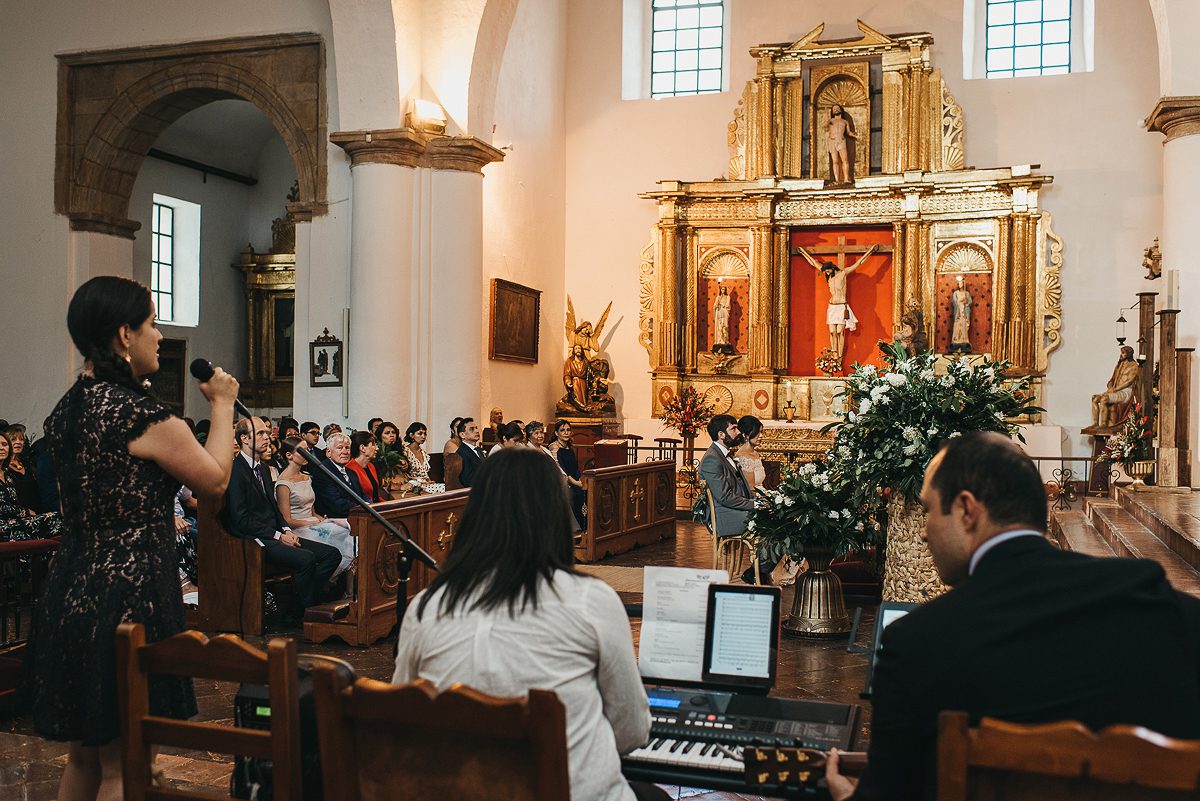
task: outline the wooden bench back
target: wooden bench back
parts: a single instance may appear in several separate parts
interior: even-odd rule
[[[531,690],[527,698],[496,698],[457,684],[439,695],[427,680],[397,686],[362,678],[347,686],[334,669],[316,665],[314,687],[326,801],[392,801],[396,799],[454,799],[460,801],[567,801],[570,796],[564,707],[552,691]]]
[[[1036,725],[1020,725],[984,718],[977,728],[969,728],[967,713],[948,711],[940,715],[938,749],[938,801],[1001,801],[1071,801],[1075,799],[1106,801],[1162,801],[1196,798],[1200,785],[1200,742],[1171,739],[1140,727],[1117,725],[1096,733],[1073,721]]]
[[[301,798],[297,658],[295,641],[272,638],[266,654],[230,634],[209,639],[199,632],[187,631],[148,646],[142,624],[123,623],[117,629],[117,669],[122,738],[122,760],[125,801],[163,801],[185,799],[213,799],[212,794],[151,787],[152,748],[158,745],[273,760],[274,798],[278,801],[297,801]],[[153,716],[149,708],[149,674],[162,674],[269,686],[271,730],[263,731]]]
[[[225,528],[220,519],[221,501],[198,499],[197,584],[199,588],[199,614],[198,625],[209,631],[240,632],[244,634],[260,635],[264,632],[263,584],[265,573],[263,550],[255,541],[232,536]]]
[[[444,482],[448,490],[462,489],[464,486],[461,481],[462,465],[462,457],[456,453],[444,455],[442,465]]]

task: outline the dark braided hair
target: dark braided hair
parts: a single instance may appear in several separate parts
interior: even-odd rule
[[[84,358],[91,362],[96,379],[120,385],[139,395],[146,395],[146,387],[133,376],[130,364],[113,350],[113,341],[124,324],[135,330],[150,318],[153,311],[150,291],[141,283],[119,276],[98,276],[88,281],[77,290],[69,306],[67,318],[68,330],[75,345]]]

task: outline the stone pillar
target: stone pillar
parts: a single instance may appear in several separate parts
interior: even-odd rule
[[[1176,436],[1177,385],[1176,328],[1178,310],[1163,310],[1158,313],[1160,318],[1159,404],[1158,425],[1158,452],[1156,472],[1156,485],[1164,487],[1179,487],[1178,452]]]
[[[426,422],[431,431],[443,431],[454,415],[480,416],[483,338],[482,213],[482,166],[503,157],[503,153],[472,137],[433,136],[408,129],[337,133],[330,138],[351,156],[352,198],[350,273],[350,332],[346,347],[346,375],[351,425],[362,425],[373,415]]]
[[[1191,254],[1195,228],[1196,188],[1200,183],[1200,136],[1196,136],[1200,131],[1200,97],[1190,96],[1179,97],[1169,96],[1160,99],[1146,121],[1146,127],[1165,136],[1163,151],[1163,222],[1160,240],[1164,270],[1187,267]],[[1194,271],[1183,268],[1184,284],[1174,306],[1185,311],[1180,339],[1194,344],[1200,331],[1192,321],[1200,312],[1200,283],[1194,280]],[[1167,352],[1160,354],[1160,398],[1164,404],[1168,396],[1161,382],[1161,373],[1167,370]],[[1188,403],[1189,421],[1188,432],[1197,430],[1197,403]],[[1188,386],[1178,388],[1190,397],[1200,390],[1193,371]],[[1175,486],[1163,482],[1161,470],[1163,459],[1160,427],[1160,470],[1158,484],[1165,486]],[[1169,444],[1182,452],[1190,452],[1190,442]],[[1169,370],[1174,374],[1175,366],[1173,357]]]
[[[1190,439],[1191,399],[1189,388],[1192,383],[1192,361],[1195,348],[1189,347],[1176,349],[1176,381],[1177,387],[1176,428],[1175,432],[1178,462],[1178,486],[1191,487],[1191,456]]]

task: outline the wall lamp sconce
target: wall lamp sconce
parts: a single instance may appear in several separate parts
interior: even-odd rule
[[[409,127],[425,133],[441,135],[446,133],[447,119],[445,111],[439,103],[419,98],[412,98],[407,122]]]

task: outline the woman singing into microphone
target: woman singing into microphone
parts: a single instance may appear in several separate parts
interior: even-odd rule
[[[57,792],[59,801],[114,801],[122,797],[114,631],[120,622],[141,622],[151,642],[182,631],[184,622],[173,521],[173,499],[182,482],[198,496],[219,498],[229,482],[233,404],[239,383],[220,369],[199,387],[211,404],[211,438],[201,447],[185,422],[149,394],[138,378],[158,371],[159,333],[150,291],[135,281],[110,275],[91,279],[76,291],[66,315],[70,337],[85,360],[82,373],[45,422],[43,429],[58,467],[65,531],[36,610],[26,667],[35,729],[47,739],[69,742],[69,758]],[[151,714],[181,718],[196,714],[196,704],[189,679],[158,676],[151,678]]]

